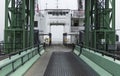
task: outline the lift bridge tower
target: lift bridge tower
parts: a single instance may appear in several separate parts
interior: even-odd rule
[[[5,25],[4,36],[4,40],[5,46],[4,44],[5,52],[8,53],[13,52],[17,50],[21,49],[31,46],[35,45],[34,44],[34,1],[36,0],[5,0]]]
[[[102,50],[114,50],[115,48],[115,43],[116,39],[115,34],[115,0],[85,0],[85,45],[91,47]]]
[[[85,37],[84,44],[89,47],[92,47],[98,49],[105,50],[109,50],[109,47],[114,47],[115,45],[116,38],[115,35],[115,0],[85,0]],[[6,53],[8,53],[12,51],[16,51],[16,50],[25,48],[34,45],[34,8],[35,0],[6,0],[5,3],[5,26],[4,37],[5,47]],[[83,0],[80,0],[80,4],[81,2]]]

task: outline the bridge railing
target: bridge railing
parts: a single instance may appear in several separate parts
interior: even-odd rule
[[[15,46],[13,49],[13,45],[22,45],[22,43],[8,43],[0,42],[0,55],[2,55],[9,54],[13,52],[17,52],[18,50],[22,49],[22,47],[16,48]],[[4,46],[7,45],[7,47]],[[9,45],[9,46],[8,47],[8,45]]]
[[[37,45],[36,47],[34,46],[24,49],[15,53],[10,54],[9,56],[10,57],[3,61],[0,61],[0,76],[8,76],[9,75],[16,70],[21,66],[24,64],[36,55],[38,54],[41,55],[40,53],[42,49],[43,51],[43,46],[41,45]]]
[[[110,75],[111,76],[120,76],[120,70],[119,72],[120,68],[120,59],[119,61],[120,57],[120,56],[115,54],[109,53],[109,52],[96,49],[85,46],[80,44],[81,45],[76,45],[74,51],[75,54],[79,56],[77,57],[83,58],[86,63],[90,65],[93,69],[97,71],[98,74],[99,72],[100,76],[109,76],[109,75],[105,75],[107,74],[111,74]],[[91,62],[89,64],[88,60]],[[102,68],[101,70],[100,72],[100,68]],[[92,61],[92,64],[90,64],[91,63]]]
[[[115,61],[116,59],[120,60],[120,55],[114,53],[114,50],[112,53],[108,51],[105,51],[93,48],[80,44],[75,46],[77,47],[75,49],[81,52],[82,54],[82,48],[86,48],[92,51],[100,53],[104,56],[105,55],[109,56],[110,57],[114,58]]]

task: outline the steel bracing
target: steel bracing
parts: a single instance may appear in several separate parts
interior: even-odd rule
[[[114,46],[115,44],[116,39],[115,34],[115,0],[85,0],[85,37],[84,44],[89,47],[92,47],[97,49],[108,50],[110,46]],[[8,53],[12,51],[16,51],[16,50],[25,48],[29,46],[33,46],[34,44],[34,8],[35,0],[6,0],[5,3],[5,26],[4,37],[5,47],[6,53]],[[82,1],[83,0],[79,0],[78,3],[79,4],[78,7],[79,7],[78,10],[82,9],[83,8]]]
[[[29,46],[32,46],[33,44],[34,38],[33,40],[33,36],[34,32],[33,34],[34,29],[33,31],[34,25],[34,0],[6,0],[5,3],[5,24],[4,37],[5,47],[6,53],[8,53],[12,51],[16,51],[16,50],[25,48]]]
[[[108,50],[110,46],[113,46],[114,48],[116,39],[115,34],[115,0],[86,0],[85,3],[85,45],[91,47],[103,50]]]

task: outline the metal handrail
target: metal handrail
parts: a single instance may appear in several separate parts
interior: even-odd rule
[[[1,70],[7,66],[11,65],[12,69],[12,70],[8,72],[5,76],[7,76],[13,72],[25,63],[37,54],[43,49],[42,47],[44,46],[36,46],[38,47],[33,46],[31,47],[29,47],[20,51],[15,53],[15,56],[17,54],[21,55],[19,53],[23,52],[31,48],[36,48],[31,51],[23,55],[22,55],[19,57],[15,59],[10,61],[10,62],[7,63],[2,65],[1,67],[0,65],[0,71],[3,71]],[[15,61],[16,63],[19,59],[21,62],[21,63],[17,65],[17,68],[15,65]],[[14,56],[14,52],[13,54],[10,54],[10,59],[12,55],[13,56]],[[26,57],[27,57],[27,59],[23,59]],[[41,47],[42,49],[40,49]],[[38,51],[39,49],[40,51]],[[31,55],[31,56],[30,57],[30,55]]]
[[[26,51],[27,53],[27,50],[35,47],[38,47],[38,49],[42,47],[38,45],[43,45],[41,44],[36,44],[36,45],[29,47],[23,49],[15,52],[13,52],[9,54],[9,58],[11,58],[11,56],[13,56],[17,54],[21,55],[22,52]]]
[[[82,44],[77,44],[77,46],[80,46],[80,49],[82,45],[82,48],[86,48],[95,52],[101,53],[103,56],[106,55],[115,59],[113,60],[117,60],[116,59],[120,60],[120,56],[116,54],[110,53],[106,51],[101,50],[89,47]]]
[[[5,49],[9,50],[13,50],[13,48],[15,52],[16,51],[19,49],[23,49],[21,48],[15,48],[11,47],[11,46],[6,48],[4,45],[10,45],[19,44],[23,44],[21,43],[8,43],[0,42],[0,47],[1,45],[0,51],[0,55],[2,53],[6,54],[5,52]],[[6,53],[9,54],[11,53]]]
[[[26,52],[28,51],[26,50],[33,48],[33,45],[32,47],[28,47],[24,49],[16,51],[17,52],[13,52],[9,54],[9,58],[11,58],[11,56],[13,56],[17,54],[19,54],[20,56],[21,52],[27,51]]]

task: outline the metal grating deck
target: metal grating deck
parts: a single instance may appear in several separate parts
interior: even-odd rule
[[[51,57],[46,70],[44,74],[44,76],[99,76],[96,72],[89,67],[83,60],[79,59],[74,55],[70,52],[54,52]]]

